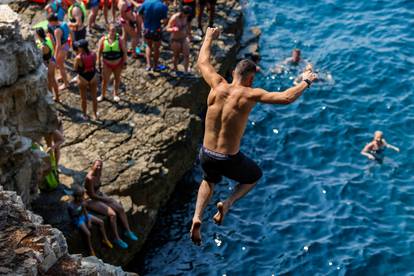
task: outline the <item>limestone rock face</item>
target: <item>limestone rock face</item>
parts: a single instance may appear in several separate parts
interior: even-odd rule
[[[46,69],[42,63],[40,54],[35,45],[34,38],[26,27],[22,26],[18,15],[6,5],[0,5],[0,184],[8,190],[15,190],[22,198],[24,203],[28,204],[37,192],[38,176],[40,161],[30,150],[31,145],[33,140],[38,141],[46,134],[54,130],[57,124],[57,119],[52,100],[47,88]]]
[[[42,225],[43,219],[39,216],[34,214],[26,209],[20,197],[15,192],[5,191],[0,185],[0,275],[106,275],[110,276],[135,275],[135,274],[125,272],[119,267],[115,267],[104,263],[95,257],[82,258],[80,255],[69,255],[65,238],[62,232],[48,225]]]

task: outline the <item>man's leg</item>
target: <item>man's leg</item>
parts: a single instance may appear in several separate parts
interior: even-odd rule
[[[201,243],[201,231],[200,231],[202,220],[202,216],[203,212],[207,205],[210,200],[214,190],[214,183],[210,183],[204,180],[203,180],[200,185],[197,198],[195,210],[192,222],[192,226],[190,231],[192,240],[195,244],[200,245]]]
[[[229,210],[232,205],[238,200],[244,196],[254,187],[255,187],[256,183],[252,183],[254,184],[238,184],[235,188],[234,192],[231,194],[229,198],[222,202],[218,202],[217,205],[218,212],[214,215],[213,219],[215,223],[220,225],[223,221],[224,217]]]

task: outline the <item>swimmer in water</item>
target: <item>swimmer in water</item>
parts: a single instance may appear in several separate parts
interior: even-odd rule
[[[371,160],[382,160],[382,159],[381,155],[384,150],[384,148],[389,148],[394,150],[399,153],[400,149],[399,148],[387,143],[383,137],[383,132],[379,131],[374,132],[374,139],[369,143],[365,146],[361,152],[361,154],[367,157]]]
[[[253,61],[246,59],[239,62],[233,72],[233,81],[229,84],[224,77],[219,75],[210,61],[212,42],[219,37],[219,29],[208,27],[199,55],[197,65],[205,81],[211,88],[207,101],[208,107],[205,120],[205,132],[203,145],[200,151],[200,161],[203,172],[203,179],[199,188],[190,234],[193,243],[201,245],[201,228],[203,212],[211,198],[213,194],[214,187],[224,176],[237,182],[233,192],[228,199],[217,203],[218,210],[213,219],[216,224],[221,224],[226,214],[235,202],[246,195],[255,185],[262,175],[260,167],[251,159],[240,152],[240,143],[251,111],[257,103],[280,104],[289,104],[298,99],[317,77],[311,70],[304,72],[303,80],[299,85],[290,88],[283,92],[269,92],[260,88],[252,88],[254,77],[257,72],[257,66]]]
[[[275,68],[271,70],[273,73],[280,74],[289,69],[288,67],[296,66],[300,66],[303,68],[309,63],[305,60],[301,58],[301,50],[297,48],[296,48],[292,50],[292,56],[286,59],[281,63],[275,66]]]

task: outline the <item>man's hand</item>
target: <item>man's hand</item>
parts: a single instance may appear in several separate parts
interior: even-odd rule
[[[208,27],[206,33],[206,37],[213,38],[211,39],[216,39],[218,38],[220,34],[220,30],[217,28],[216,27],[212,28],[213,27]]]
[[[317,74],[313,73],[313,68],[312,64],[308,64],[305,69],[303,73],[302,74],[302,79],[305,80],[307,79],[312,82],[318,78]]]

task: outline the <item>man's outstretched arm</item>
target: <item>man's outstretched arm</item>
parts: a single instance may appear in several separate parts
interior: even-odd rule
[[[310,69],[304,71],[302,76],[303,80],[297,85],[288,89],[283,92],[276,93],[272,93],[260,88],[256,89],[253,89],[252,96],[255,101],[264,103],[277,104],[289,104],[293,102],[302,95],[303,91],[307,89],[312,82],[317,79],[317,75],[313,73]]]
[[[209,27],[206,32],[205,38],[203,44],[201,48],[197,62],[197,65],[204,79],[211,88],[214,88],[222,82],[224,78],[218,74],[210,62],[211,48],[212,43],[214,39],[216,39],[219,35],[219,30],[216,28],[211,28]]]

